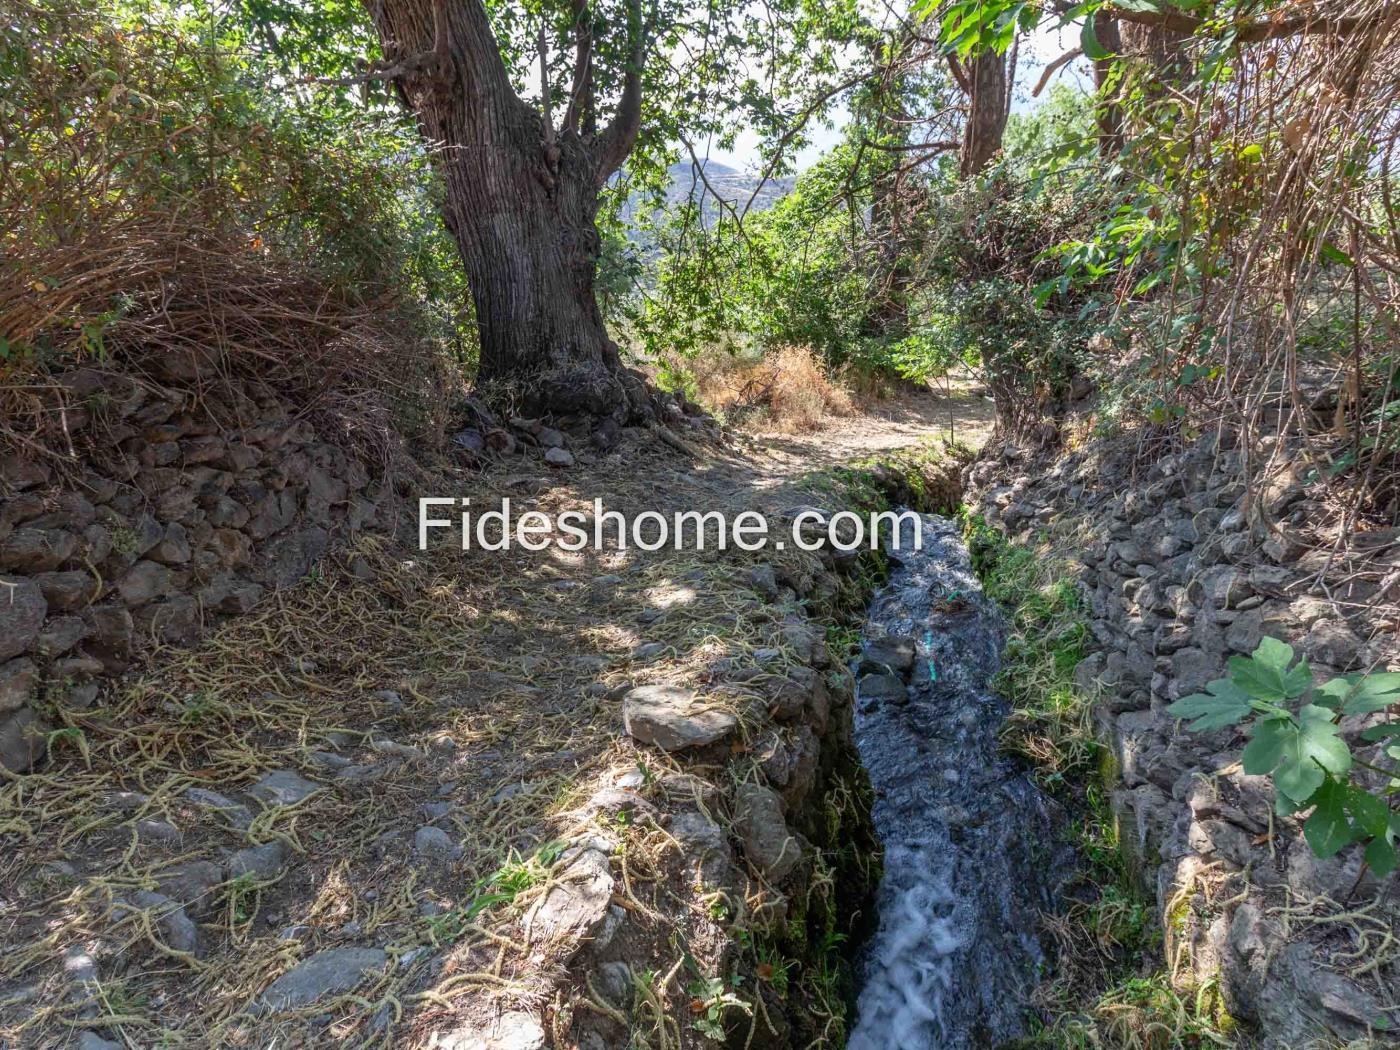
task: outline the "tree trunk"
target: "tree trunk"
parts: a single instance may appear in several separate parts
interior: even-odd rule
[[[1115,94],[1110,93],[1110,78],[1116,58],[1110,57],[1093,60],[1093,72],[1096,92],[1094,113],[1099,132],[1099,150],[1101,155],[1108,156],[1119,152],[1123,144],[1122,109]],[[1094,14],[1094,32],[1101,45],[1115,56],[1122,51],[1122,43],[1118,22],[1101,11]]]
[[[481,346],[477,387],[488,401],[525,415],[606,417],[623,423],[651,416],[651,404],[645,381],[622,365],[617,348],[608,336],[593,290],[601,243],[595,224],[601,187],[629,150],[636,131],[619,121],[600,134],[550,127],[543,116],[515,94],[480,0],[377,0],[368,5],[382,41],[387,62],[399,62],[398,82],[432,151],[445,188],[444,219],[460,250],[474,302]]]
[[[969,110],[960,159],[961,174],[966,177],[980,173],[1000,150],[1008,114],[1007,100],[1008,94],[1006,59],[1001,54],[988,50],[972,60],[967,67],[965,88],[969,99]]]

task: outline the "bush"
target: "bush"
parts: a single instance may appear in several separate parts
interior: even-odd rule
[[[682,361],[662,375],[672,384],[685,386],[688,395],[727,419],[757,427],[800,433],[817,429],[828,416],[846,416],[854,412],[850,397],[832,378],[820,359],[809,348],[785,346],[770,354],[726,355],[713,353],[690,362]]]
[[[247,369],[321,403],[338,397],[348,413],[359,400],[396,399],[405,423],[423,427],[441,356],[460,343],[464,288],[445,236],[422,201],[425,166],[406,127],[344,102],[298,103],[295,90],[263,90],[274,74],[250,60],[237,24],[212,20],[207,11],[158,3],[85,5],[68,0],[21,0],[0,26],[0,70],[6,113],[0,124],[0,209],[7,244],[0,276],[0,390],[8,423],[26,417],[26,387],[81,362],[146,368],[158,357],[184,357],[217,369]]]

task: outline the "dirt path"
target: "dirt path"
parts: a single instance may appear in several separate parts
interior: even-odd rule
[[[636,973],[620,987],[592,987],[567,969],[583,938],[598,946],[609,923],[615,959],[650,960],[664,976],[682,942],[695,966],[719,966],[727,951],[723,915],[675,865],[675,840],[658,814],[680,805],[714,806],[711,782],[622,733],[621,696],[646,683],[707,690],[714,704],[741,712],[756,690],[827,656],[824,628],[804,624],[805,601],[767,581],[813,579],[814,556],[678,551],[462,551],[448,543],[423,554],[368,535],[305,580],[186,650],[164,650],[71,723],[44,769],[0,785],[0,938],[0,1043],[19,1046],[146,1047],[264,1046],[283,1036],[293,1045],[469,1046],[487,1025],[560,1023],[592,1010],[597,1025],[627,1023],[634,1046],[663,1046],[685,1010],[684,982]],[[746,437],[695,464],[643,434],[592,465],[554,472],[533,456],[442,479],[443,495],[470,496],[478,508],[510,497],[516,512],[589,510],[596,496],[617,510],[759,508],[803,502],[805,481],[829,465],[937,436],[951,409],[967,442],[986,432],[987,404],[971,394],[950,402],[908,397],[809,435]],[[630,791],[632,817],[601,817],[599,799]],[[742,721],[745,756],[758,729]],[[681,1045],[701,1045],[687,1023]]]

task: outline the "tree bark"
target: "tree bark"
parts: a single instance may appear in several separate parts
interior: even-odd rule
[[[980,173],[1000,150],[1008,115],[1008,92],[1006,60],[1002,54],[989,50],[974,58],[967,66],[965,75],[969,109],[960,158],[960,171],[965,178]]]
[[[1110,77],[1115,59],[1111,57],[1093,60],[1093,73],[1095,86],[1095,118],[1099,131],[1099,150],[1102,155],[1107,156],[1118,153],[1123,145],[1123,121],[1122,108],[1114,93],[1110,92]],[[1094,14],[1094,32],[1101,45],[1114,56],[1122,51],[1122,42],[1118,23],[1100,10]]]
[[[473,298],[481,343],[477,389],[490,402],[524,415],[585,416],[635,422],[651,416],[650,394],[640,376],[623,366],[597,305],[593,286],[602,243],[595,224],[601,187],[625,158],[635,138],[640,107],[640,84],[625,87],[616,118],[603,132],[581,131],[571,111],[562,128],[547,127],[545,117],[516,95],[481,0],[377,0],[367,3],[389,61],[401,64],[398,83],[432,149],[445,191],[444,219],[459,248]]]

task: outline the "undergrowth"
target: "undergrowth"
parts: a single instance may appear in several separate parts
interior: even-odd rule
[[[1001,736],[1004,749],[1025,759],[1041,788],[1058,801],[1068,815],[1063,829],[1078,858],[1059,914],[1046,917],[1046,930],[1058,964],[1034,995],[1027,1036],[1018,1045],[1026,1048],[1156,1050],[1177,1047],[1234,1046],[1233,1024],[1213,983],[1191,988],[1180,984],[1164,969],[1162,921],[1119,834],[1110,798],[1116,772],[1111,752],[1097,739],[1093,719],[1093,697],[1075,683],[1074,670],[1086,654],[1089,632],[1081,598],[1067,560],[1057,557],[1048,540],[1035,547],[1012,544],[1001,531],[964,509],[960,514],[973,564],[987,594],[1004,608],[1009,626],[1002,667],[993,685],[1013,706]]]

